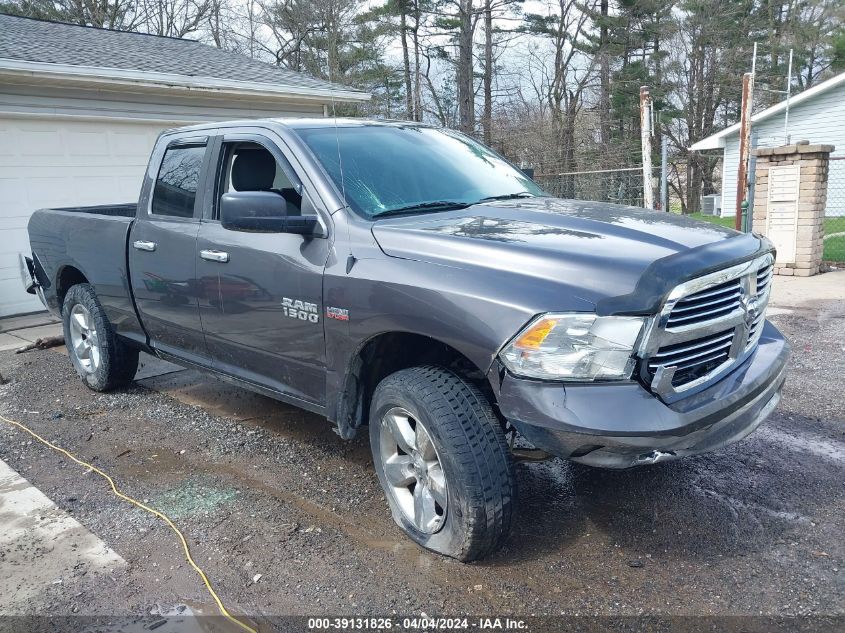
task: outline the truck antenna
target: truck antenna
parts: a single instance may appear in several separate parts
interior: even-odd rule
[[[344,208],[347,213],[344,218],[344,222],[346,226],[348,254],[346,265],[346,273],[349,274],[356,260],[352,253],[351,244],[351,235],[349,227],[349,217],[348,213],[349,207],[347,200],[345,188],[345,180],[343,166],[342,155],[340,145],[337,121],[336,106],[334,96],[334,84],[330,83],[330,95],[336,140],[336,144],[341,185],[341,190]]]

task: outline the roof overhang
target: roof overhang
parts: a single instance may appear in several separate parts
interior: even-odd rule
[[[727,145],[727,139],[735,134],[739,134],[741,124],[737,123],[717,133],[700,140],[689,147],[690,151],[702,151],[723,148]],[[789,106],[792,108],[813,97],[845,83],[845,73],[841,73],[800,93],[789,100]],[[787,105],[787,101],[783,101],[755,114],[751,118],[752,125],[785,111]]]
[[[45,83],[103,89],[158,93],[165,92],[199,93],[205,96],[236,97],[251,97],[269,101],[326,103],[331,101],[352,102],[363,102],[372,99],[368,93],[347,89],[334,89],[220,79],[216,78],[101,67],[46,63],[4,58],[0,58],[0,77],[27,83]]]

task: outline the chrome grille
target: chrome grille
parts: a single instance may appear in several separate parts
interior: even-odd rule
[[[774,268],[773,264],[769,264],[760,268],[756,277],[756,291],[758,295],[767,291],[771,282]]]
[[[674,327],[682,325],[688,325],[708,321],[737,309],[742,294],[741,279],[734,279],[718,286],[695,293],[679,300],[669,315],[666,327]]]
[[[674,387],[687,382],[690,378],[690,374],[696,374],[709,368],[714,368],[729,358],[730,349],[733,343],[734,334],[733,329],[692,341],[661,347],[656,354],[652,356],[648,364],[649,371],[654,374],[660,366],[672,366],[677,368],[671,382]]]
[[[694,387],[713,381],[744,360],[756,345],[762,332],[769,295],[773,270],[773,259],[771,255],[765,255],[754,260],[686,282],[673,290],[653,323],[642,348],[644,378],[650,382],[653,391],[668,401]]]
[[[762,327],[765,321],[765,306],[768,302],[768,299],[774,268],[773,264],[769,264],[760,268],[756,277],[756,296],[759,302],[761,297],[765,297],[765,302],[756,317],[752,322],[749,328],[749,334],[746,349],[752,348],[757,342],[762,331]]]

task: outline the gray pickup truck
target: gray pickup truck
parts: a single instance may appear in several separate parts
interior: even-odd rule
[[[396,523],[418,544],[462,561],[492,553],[508,535],[516,503],[515,460],[553,456],[606,468],[627,468],[714,450],[741,439],[755,429],[778,404],[790,346],[765,316],[773,270],[773,247],[765,238],[641,209],[553,198],[495,152],[460,134],[416,124],[327,119],[246,121],[196,126],[162,133],[154,149],[137,204],[39,210],[28,223],[32,254],[22,258],[24,282],[62,322],[72,364],[86,385],[95,390],[112,389],[133,379],[140,349],[325,416],[343,439],[368,426],[375,469]]]

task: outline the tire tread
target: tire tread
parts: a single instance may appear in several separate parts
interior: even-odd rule
[[[451,554],[460,560],[467,561],[485,557],[500,547],[510,530],[516,497],[516,481],[514,466],[504,433],[487,400],[476,386],[450,370],[437,366],[421,366],[399,371],[384,379],[383,386],[415,391],[421,398],[430,416],[438,421],[439,431],[448,438],[452,458],[459,464],[464,492],[471,501],[470,506],[475,512],[465,520],[466,533],[460,550]]]
[[[87,283],[73,285],[66,294],[62,308],[63,328],[66,345],[72,359],[73,353],[70,343],[68,320],[70,311],[74,305],[81,304],[86,307],[94,320],[96,329],[99,336],[101,352],[100,368],[94,373],[84,374],[77,370],[86,385],[94,391],[107,391],[128,384],[134,377],[137,371],[139,360],[139,351],[127,345],[117,336],[100,303],[92,286]]]

